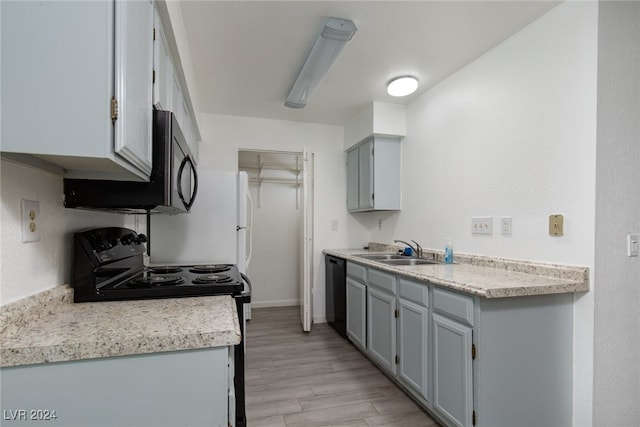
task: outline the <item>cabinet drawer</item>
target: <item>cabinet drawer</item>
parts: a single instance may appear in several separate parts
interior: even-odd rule
[[[347,276],[351,277],[363,283],[366,283],[366,267],[356,264],[347,261]]]
[[[428,298],[428,287],[426,283],[417,282],[402,278],[398,278],[399,290],[399,296],[404,299],[410,301],[414,302],[424,307],[429,307]]]
[[[392,274],[369,268],[367,274],[368,280],[367,284],[378,288],[386,291],[396,296],[396,276]]]
[[[442,313],[453,319],[473,327],[473,299],[470,297],[456,293],[451,292],[435,287],[433,289],[433,298],[432,302],[434,311]]]

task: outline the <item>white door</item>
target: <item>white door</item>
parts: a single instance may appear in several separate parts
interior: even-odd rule
[[[300,312],[301,320],[303,331],[307,332],[311,330],[312,318],[312,293],[313,237],[313,155],[303,149],[302,157],[303,159],[302,163],[301,202],[300,207],[302,231],[300,270],[301,277],[300,282],[300,299],[301,297]]]

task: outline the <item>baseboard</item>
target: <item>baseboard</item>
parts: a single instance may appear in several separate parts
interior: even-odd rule
[[[297,300],[277,300],[275,301],[271,301],[251,302],[252,308],[259,308],[276,307],[299,306],[301,301]]]

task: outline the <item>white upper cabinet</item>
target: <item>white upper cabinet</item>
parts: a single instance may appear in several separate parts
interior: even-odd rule
[[[162,19],[159,9],[160,4],[156,3],[154,14],[154,32],[155,36],[153,66],[154,71],[153,94],[153,104],[157,109],[172,111],[189,146],[193,156],[197,161],[199,135],[193,115],[186,85],[181,79],[181,70],[177,55],[172,54],[171,44],[172,36],[167,29],[171,27],[167,20]]]
[[[159,110],[171,110],[171,100],[173,85],[173,73],[172,69],[173,65],[169,46],[166,35],[159,16],[157,9],[155,9],[154,18],[155,39],[154,42],[154,77],[153,103]]]
[[[35,2],[0,2],[2,25],[2,157],[47,168],[71,177],[148,180],[151,169],[151,140],[153,33],[153,7],[150,1],[123,2],[107,1],[59,2],[55,1]]]
[[[115,4],[115,98],[118,103],[118,118],[114,121],[115,141],[115,152],[130,162],[147,175],[151,174],[152,144],[152,129],[153,45],[153,7],[150,1],[120,1]]]
[[[375,136],[347,150],[347,207],[350,212],[381,210],[401,210],[401,143],[400,138]]]

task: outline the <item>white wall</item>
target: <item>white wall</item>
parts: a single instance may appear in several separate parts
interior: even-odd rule
[[[426,247],[443,249],[445,237],[452,237],[456,251],[503,257],[582,265],[593,267],[594,259],[597,75],[597,2],[568,2],[562,4],[452,76],[409,105],[406,136],[403,145],[403,209],[400,213],[383,215],[369,214],[366,218],[374,241],[383,241],[415,239]],[[575,316],[574,426],[591,425],[593,362],[593,305],[594,291],[576,297]],[[505,237],[495,230],[493,236],[473,236],[470,230],[471,216],[492,216],[497,231],[499,216],[512,216],[513,233]],[[548,233],[548,215],[561,212],[565,218],[564,237],[551,237]],[[383,229],[378,231],[376,217],[383,218]]]
[[[315,202],[314,217],[314,274],[313,317],[315,322],[325,322],[324,273],[324,261],[322,250],[326,248],[338,248],[361,247],[369,241],[370,232],[363,227],[359,219],[346,213],[346,160],[343,148],[343,127],[335,126],[221,115],[203,114],[198,118],[203,138],[199,149],[200,155],[198,167],[220,170],[236,171],[238,166],[238,150],[243,149],[272,150],[298,152],[305,147],[315,155],[314,198]],[[331,231],[331,220],[338,220],[338,231]],[[254,251],[254,259],[261,255]]]
[[[636,426],[640,417],[640,407],[638,400],[640,392],[640,258],[627,258],[625,243],[626,233],[640,231],[640,11],[640,2],[601,2],[599,7],[598,116],[597,153],[595,283],[597,287],[595,295],[594,426]]]
[[[2,160],[1,165],[1,188],[0,221],[1,225],[0,280],[0,304],[5,304],[62,284],[70,283],[73,252],[73,232],[83,229],[105,226],[132,226],[133,218],[117,214],[99,213],[63,208],[63,190],[61,177],[47,172],[22,166]],[[38,222],[42,238],[36,242],[22,243],[20,214],[21,210],[21,199],[39,201],[40,213]]]

